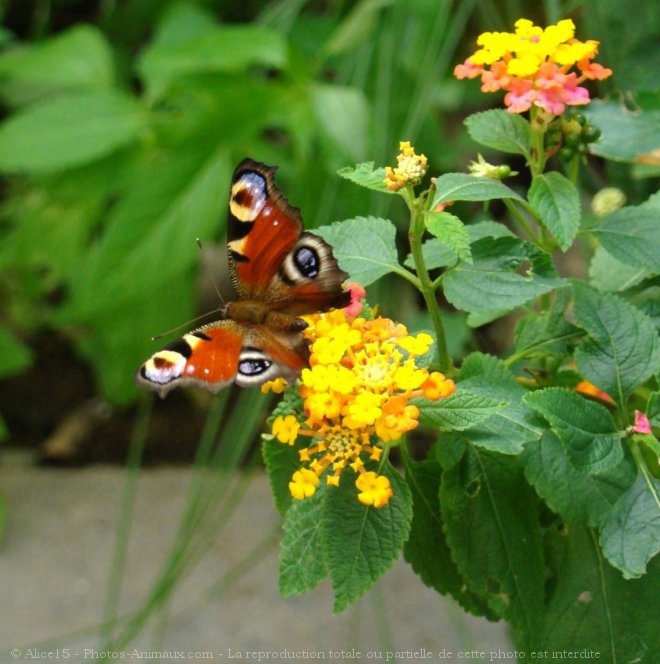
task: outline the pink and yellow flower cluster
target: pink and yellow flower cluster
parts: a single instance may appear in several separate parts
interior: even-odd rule
[[[311,437],[312,444],[299,450],[300,459],[305,465],[294,473],[288,488],[294,498],[301,499],[313,495],[323,475],[329,485],[338,485],[343,470],[349,465],[357,475],[358,498],[364,505],[384,506],[393,494],[388,478],[365,468],[365,460],[379,462],[383,449],[380,443],[394,441],[418,425],[419,410],[409,399],[419,396],[434,400],[451,395],[455,390],[455,384],[440,373],[416,366],[416,358],[428,351],[432,343],[432,337],[425,333],[410,336],[404,326],[382,317],[371,319],[349,316],[344,309],[306,317],[309,325],[305,333],[311,345],[310,367],[302,370],[300,392],[303,399],[305,420],[302,424],[294,414],[276,417],[272,425],[272,434],[281,443],[293,445],[299,436]]]
[[[544,29],[525,19],[519,19],[515,24],[515,32],[485,32],[478,37],[477,44],[481,47],[463,63],[455,66],[454,75],[460,79],[481,77],[483,92],[507,91],[504,100],[508,112],[522,113],[534,106],[542,108],[551,115],[562,114],[566,105],[583,105],[589,103],[589,92],[579,84],[586,80],[605,79],[611,75],[612,71],[592,61],[597,54],[599,42],[594,40],[581,41],[575,38],[575,26],[572,20],[566,19]],[[579,72],[571,70],[575,66]]]

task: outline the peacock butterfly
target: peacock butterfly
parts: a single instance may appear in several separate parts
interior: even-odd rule
[[[302,333],[308,324],[298,316],[347,306],[351,296],[342,290],[342,282],[349,276],[340,269],[330,247],[320,236],[304,231],[299,209],[292,207],[274,183],[275,168],[245,158],[237,167],[232,178],[228,217],[228,252],[230,276],[238,298],[219,307],[221,319],[194,330],[153,355],[138,369],[137,382],[155,390],[162,396],[178,385],[194,384],[215,393],[234,381],[242,387],[257,386],[280,376],[291,380],[308,364],[309,350]]]

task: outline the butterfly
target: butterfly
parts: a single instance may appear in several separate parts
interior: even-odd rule
[[[215,393],[233,382],[243,387],[258,386],[279,376],[291,381],[308,365],[309,349],[302,333],[308,324],[298,316],[347,306],[351,295],[343,291],[342,283],[349,275],[340,269],[329,245],[318,235],[304,231],[299,210],[291,206],[274,183],[275,169],[247,158],[236,167],[231,184],[227,229],[229,270],[237,298],[218,307],[221,319],[195,329],[151,356],[138,370],[136,382],[157,391],[163,397],[176,386],[193,384]]]

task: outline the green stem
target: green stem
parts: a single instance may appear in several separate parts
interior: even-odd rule
[[[133,520],[134,509],[141,468],[141,463],[147,437],[147,433],[154,396],[150,393],[145,395],[140,399],[139,408],[130,440],[126,466],[126,477],[120,501],[120,513],[116,531],[113,555],[106,599],[104,609],[103,627],[101,631],[101,640],[108,640],[112,638],[113,629],[117,623],[119,603],[126,564],[130,532]]]
[[[532,132],[532,144],[531,159],[529,164],[532,176],[534,178],[543,173],[546,160],[544,140],[546,126],[542,126],[537,119],[539,109],[533,105],[530,112],[530,120]]]
[[[633,457],[638,468],[642,474],[649,490],[654,499],[655,502],[660,510],[660,499],[654,485],[652,477],[648,469],[645,461],[639,448],[639,444],[635,441],[632,441],[631,449]]]
[[[436,335],[438,350],[440,370],[447,375],[453,371],[453,364],[448,351],[444,327],[435,294],[436,287],[431,280],[425,264],[422,247],[422,241],[424,230],[424,199],[415,199],[411,191],[408,194],[404,197],[411,213],[411,221],[409,229],[409,241],[419,283],[419,289],[426,303]]]

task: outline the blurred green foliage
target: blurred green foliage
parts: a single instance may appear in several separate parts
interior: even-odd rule
[[[628,85],[649,111],[660,106],[656,77],[639,72],[652,72],[644,49],[659,24],[655,3],[645,3],[633,17],[614,2],[489,2],[438,0],[377,0],[314,2],[300,0],[242,3],[215,0],[168,2],[133,0],[129,2],[53,2],[9,3],[4,8],[5,27],[1,33],[0,94],[6,116],[0,128],[0,164],[6,197],[0,212],[0,294],[4,303],[0,332],[0,377],[30,365],[29,339],[37,330],[56,330],[68,338],[93,369],[101,396],[117,404],[129,403],[137,396],[133,378],[136,367],[155,349],[149,337],[189,319],[197,313],[198,236],[206,245],[223,242],[228,182],[235,164],[246,155],[282,167],[277,181],[311,228],[358,214],[397,217],[391,201],[359,189],[335,175],[338,167],[368,159],[382,165],[391,161],[399,140],[411,139],[429,156],[434,172],[462,169],[474,149],[457,125],[464,116],[488,102],[475,85],[459,85],[450,77],[454,66],[472,47],[473,37],[483,29],[502,29],[523,15],[546,23],[567,15],[588,23],[585,34],[603,41],[603,63],[636,73],[625,79],[615,76],[615,85]],[[385,313],[424,324],[424,318],[405,283],[375,284],[371,296]],[[457,355],[465,350],[467,326],[461,317],[452,320]],[[594,111],[598,120],[621,98],[613,96],[609,107]],[[476,206],[474,220],[485,220]]]

